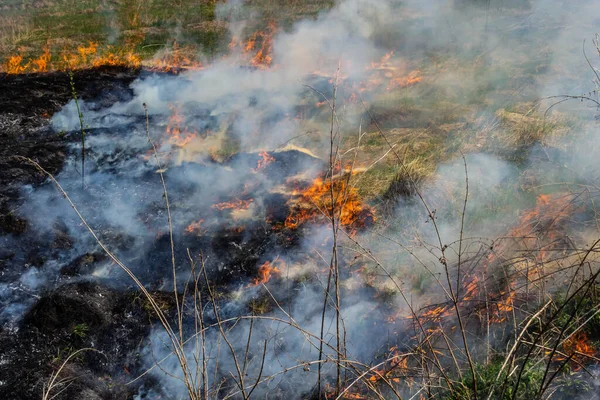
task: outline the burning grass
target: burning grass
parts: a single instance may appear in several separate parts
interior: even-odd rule
[[[114,66],[134,68],[140,68],[142,64],[142,59],[135,49],[120,48],[109,45],[100,46],[98,42],[90,42],[86,45],[79,45],[75,51],[61,50],[52,52],[49,46],[45,46],[42,53],[38,57],[32,56],[28,57],[21,53],[9,56],[0,71],[10,74],[40,73]],[[203,68],[201,63],[189,57],[186,53],[195,52],[195,50],[181,48],[175,41],[172,48],[161,52],[157,57],[143,62],[143,67],[153,71],[177,73],[183,70],[198,70]]]
[[[440,98],[429,94],[436,89],[436,67],[418,68],[390,52],[367,67],[367,78],[355,86],[347,97],[348,103],[358,105],[357,93],[376,92],[387,100],[372,107],[373,118],[383,120],[383,131],[367,134],[358,159],[363,174],[322,176],[309,183],[288,179],[285,192],[277,199],[288,213],[275,224],[267,217],[256,231],[238,225],[219,236],[208,231],[214,224],[202,212],[236,223],[264,205],[245,189],[217,197],[221,200],[192,215],[196,220],[183,229],[185,244],[208,241],[223,253],[224,265],[218,264],[218,275],[230,274],[228,268],[239,267],[242,284],[234,296],[214,295],[211,279],[194,274],[205,271],[205,257],[188,251],[191,274],[183,292],[194,299],[180,307],[176,284],[174,296],[180,325],[189,304],[194,304],[192,320],[196,331],[196,375],[201,368],[198,354],[204,354],[204,311],[212,306],[211,325],[228,346],[238,373],[223,374],[223,391],[245,390],[245,377],[257,378],[252,390],[261,384],[262,365],[258,374],[247,363],[260,361],[261,349],[250,349],[255,314],[282,312],[271,318],[264,341],[263,362],[272,339],[279,355],[294,345],[289,336],[278,336],[282,323],[301,333],[303,345],[314,346],[314,335],[296,324],[291,315],[292,299],[280,305],[275,296],[288,298],[325,287],[322,308],[310,313],[322,315],[321,334],[316,343],[326,342],[328,355],[315,361],[303,361],[297,366],[307,372],[324,361],[348,372],[347,386],[355,377],[358,383],[342,395],[341,382],[334,388],[330,373],[323,384],[325,396],[347,398],[387,398],[400,389],[416,396],[425,388],[431,397],[465,398],[508,395],[527,399],[554,387],[543,370],[560,373],[561,363],[581,372],[597,356],[596,340],[600,337],[591,324],[580,330],[595,313],[597,300],[586,287],[586,279],[594,278],[596,248],[565,247],[571,221],[580,213],[570,193],[540,194],[531,208],[522,211],[502,242],[465,236],[463,222],[453,235],[447,226],[439,228],[450,211],[428,206],[424,218],[438,237],[412,237],[403,257],[383,251],[384,262],[390,263],[387,270],[370,248],[384,239],[357,234],[376,221],[374,209],[363,200],[380,196],[394,204],[399,197],[415,197],[417,187],[434,173],[434,166],[459,150],[480,148],[478,141],[457,145],[453,139],[464,139],[474,127],[473,103],[487,98],[478,91],[486,85],[476,81],[472,92],[457,84],[459,94]],[[301,282],[288,282],[288,293],[276,292],[287,260],[273,257],[271,234],[286,251],[305,239],[303,232],[313,233],[309,225],[328,225],[333,215],[350,235],[342,243],[335,236],[316,246],[316,276]],[[537,118],[501,110],[488,120],[492,141],[516,151],[529,148],[554,131]],[[374,326],[371,337],[388,336],[381,350],[376,364],[346,359],[345,329],[343,312],[356,312],[350,307],[360,307],[365,299],[374,302],[359,317]],[[253,32],[246,41],[233,38],[230,47],[255,69],[276,70],[278,61],[272,58],[273,37],[280,28],[270,21],[266,28]],[[69,68],[103,65],[141,65],[135,52],[115,55],[92,41],[73,53],[60,56]],[[174,147],[194,153],[191,145],[201,133],[187,126],[182,110],[174,106],[164,133],[166,141]],[[66,68],[55,65],[54,56],[47,48],[37,59],[18,54],[8,59],[7,70],[16,74]],[[182,369],[188,371],[183,334],[171,330],[160,304],[144,292],[166,331]],[[157,61],[159,69],[169,71],[203,67],[176,47]],[[278,167],[275,153],[261,151],[245,169],[245,176],[266,176]],[[566,299],[557,300],[545,284],[549,275],[564,269],[576,270],[568,284]],[[239,304],[225,304],[226,300],[239,300],[264,288],[274,291],[260,292],[259,300],[247,303],[253,315],[236,316],[222,323]],[[239,148],[232,145],[232,150],[216,149],[212,162],[227,162]],[[421,216],[407,200],[406,205],[414,214],[391,229],[404,230]],[[247,338],[238,336],[233,344],[228,340],[246,320],[251,321]],[[209,386],[195,382],[188,388],[191,398],[208,398],[199,392]],[[460,203],[445,186],[457,183],[451,180],[440,185],[448,203]],[[331,314],[337,314],[337,333],[323,332]],[[352,257],[370,263],[352,271],[347,267]],[[330,103],[321,100],[312,107],[326,115]],[[128,17],[136,27],[146,18],[133,12]],[[427,284],[413,269],[426,266]],[[402,160],[389,160],[390,144]],[[332,247],[331,262],[319,251]],[[552,312],[545,313],[543,303],[549,298]],[[173,275],[182,270],[173,257]],[[400,296],[406,304],[391,310]],[[580,290],[585,295],[569,299],[574,290]],[[506,355],[507,364],[496,359],[496,354]],[[401,346],[412,349],[410,354],[399,351]],[[343,153],[355,144],[344,143]],[[400,98],[401,109],[391,101]],[[374,300],[359,292],[373,293]],[[285,374],[297,368],[285,366]],[[556,255],[561,255],[563,264],[557,263]],[[270,382],[278,373],[263,379]],[[397,275],[410,283],[406,287]],[[588,310],[585,300],[592,296]],[[513,345],[521,349],[507,351]]]
[[[288,203],[291,211],[285,222],[285,226],[290,229],[296,229],[304,224],[327,220],[327,215],[334,215],[339,216],[340,224],[351,230],[369,225],[376,220],[373,209],[361,201],[356,188],[348,185],[346,180],[341,179],[333,180],[321,178],[317,178],[307,188],[294,190]]]

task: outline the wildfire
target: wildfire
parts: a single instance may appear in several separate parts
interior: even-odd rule
[[[361,83],[359,90],[361,92],[374,90],[384,85],[387,91],[396,88],[405,88],[416,84],[422,81],[422,76],[421,71],[417,69],[410,71],[401,58],[392,58],[394,52],[392,51],[383,56],[378,62],[373,62],[366,68],[370,72],[370,76],[367,81]]]
[[[253,202],[253,199],[244,200],[239,199],[228,202],[224,202],[215,204],[210,207],[216,209],[220,211],[227,209],[242,210],[246,210],[250,207]]]
[[[251,56],[249,62],[253,67],[262,68],[269,68],[273,61],[271,56],[273,44],[273,37],[277,31],[277,26],[274,21],[270,21],[264,31],[258,31],[251,35],[245,43],[240,42],[238,38],[233,37],[228,47],[231,49],[241,48],[242,55]]]
[[[423,319],[425,321],[438,321],[442,318],[451,315],[450,308],[449,306],[437,306],[423,313],[419,316],[419,320]]]
[[[567,356],[574,354],[572,358],[579,363],[583,363],[588,357],[585,356],[595,356],[597,353],[596,349],[592,346],[585,332],[580,331],[565,341],[563,345],[563,351]],[[573,367],[577,370],[581,368],[581,367],[578,363]],[[560,360],[564,360],[566,358],[562,356],[560,357],[556,357]]]
[[[275,158],[271,156],[268,152],[264,151],[263,151],[259,153],[260,158],[261,157],[258,161],[257,166],[254,170],[255,172],[266,167],[268,165],[275,161]]]
[[[26,59],[23,54],[10,55],[2,67],[7,74],[18,74],[36,72],[42,72],[71,70],[105,66],[119,66],[137,68],[142,65],[141,57],[132,50],[122,49],[107,45],[101,46],[96,42],[90,42],[86,45],[80,45],[73,51],[63,50],[54,55],[48,46],[44,47],[41,55],[37,58],[33,57]],[[179,72],[180,70],[201,69],[202,64],[184,55],[185,51],[176,42],[172,49],[160,57],[144,64],[149,70],[165,72]],[[193,52],[189,49],[188,53]]]
[[[47,56],[48,62],[46,62],[46,70],[84,69],[85,68],[105,66],[128,66],[136,68],[140,66],[141,61],[139,57],[132,52],[117,50],[111,46],[106,46],[100,49],[98,43],[90,42],[88,46],[79,46],[76,53],[68,53],[63,50],[62,57],[63,63],[54,64],[50,62],[52,58],[51,54]]]
[[[420,70],[415,70],[410,72],[407,76],[392,78],[387,88],[389,90],[395,87],[400,87],[402,88],[414,85],[422,81],[422,79]]]
[[[393,346],[390,350],[390,354],[391,356],[387,366],[384,368],[374,370],[373,375],[369,377],[369,381],[374,383],[380,380],[384,377],[391,382],[398,383],[400,382],[400,378],[391,376],[395,369],[401,372],[406,371],[408,367],[408,356],[404,355],[405,356],[401,355],[397,346]]]
[[[184,54],[186,51],[175,42],[172,49],[160,57],[152,61],[149,66],[149,70],[176,73],[182,70],[199,70],[203,68],[203,65],[199,62],[192,60]]]
[[[545,261],[550,253],[556,248],[562,246],[557,240],[560,236],[560,229],[568,218],[576,211],[570,195],[562,193],[552,195],[546,194],[542,194],[537,197],[535,207],[523,213],[520,217],[517,226],[511,231],[509,236],[520,238],[527,244],[539,246],[540,239],[542,245],[538,254],[539,261]]]
[[[280,269],[274,265],[277,263],[281,263],[283,262],[277,259],[273,262],[267,261],[259,267],[258,272],[258,277],[253,278],[251,286],[256,286],[267,283],[271,278],[275,274],[280,274]]]
[[[489,302],[489,307],[481,308],[485,306],[486,302],[480,301],[476,301],[481,292],[480,283],[480,278],[476,275],[464,280],[459,303],[461,307],[467,306],[471,309],[475,309],[483,313],[482,319],[492,323],[503,323],[507,318],[507,314],[513,311],[516,295],[516,291],[501,291],[493,297],[498,300]],[[454,308],[449,302],[445,304],[428,306],[425,311],[418,315],[419,320],[422,324],[433,323],[437,323],[448,317],[456,316]],[[397,315],[389,319],[389,322],[394,323]]]
[[[46,48],[45,46],[43,54],[37,59],[33,60],[32,62],[35,66],[35,72],[47,72],[50,66],[51,60],[51,55],[50,50],[47,46]]]
[[[507,320],[507,314],[513,311],[514,307],[514,303],[516,292],[512,291],[507,295],[505,293],[501,293],[500,298],[494,305],[491,311],[489,319],[490,323],[501,323]]]
[[[22,65],[23,57],[22,55],[17,55],[13,56],[10,56],[7,62],[6,71],[10,74],[18,74],[22,73],[26,71],[29,65],[29,63],[25,65]]]
[[[356,188],[348,186],[345,180],[334,180],[333,183],[329,180],[325,180],[318,178],[306,189],[298,192],[294,192],[295,197],[287,201],[291,209],[290,215],[286,219],[285,224],[286,228],[295,229],[307,222],[312,222],[330,216],[332,211],[335,217],[339,219],[342,226],[353,228],[359,228],[364,226],[370,221],[374,221],[375,217],[372,208],[362,203],[360,199]]]
[[[182,148],[198,136],[198,132],[194,129],[195,130],[190,130],[184,126],[182,127],[184,121],[182,116],[177,108],[171,105],[168,105],[171,111],[171,115],[168,122],[166,130],[170,143],[174,145]]]
[[[200,220],[191,223],[185,230],[185,232],[190,233],[200,232],[202,224],[204,223],[204,220],[200,219]]]

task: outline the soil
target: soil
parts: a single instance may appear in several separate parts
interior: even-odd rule
[[[50,117],[73,98],[69,75],[65,72],[52,72],[54,73],[15,75],[0,74],[0,233],[21,234],[26,228],[26,222],[14,216],[11,211],[18,207],[19,192],[24,184],[37,185],[46,179],[24,161],[17,160],[14,156],[28,157],[36,161],[51,173],[55,173],[61,169],[65,158],[65,147],[70,139],[52,132],[50,128]],[[139,70],[120,67],[104,67],[96,69],[77,71],[72,74],[76,93],[81,99],[93,98],[105,102],[115,102],[118,96],[126,95],[129,84],[140,74]]]
[[[0,348],[3,355],[0,370],[3,382],[0,386],[0,399],[40,399],[44,385],[70,354],[79,349],[94,348],[94,350],[80,352],[61,375],[61,379],[76,378],[58,398],[63,399],[128,399],[134,396],[142,383],[131,385],[124,385],[142,372],[139,351],[150,329],[150,317],[144,302],[136,293],[111,290],[97,284],[84,282],[64,286],[43,296],[25,316],[18,332],[0,331]]]
[[[84,352],[63,371],[62,378],[78,378],[56,399],[132,399],[140,385],[123,385],[141,371],[135,350],[147,335],[151,325],[143,304],[133,292],[112,290],[93,283],[79,282],[52,289],[41,296],[17,326],[0,326],[0,399],[39,399],[50,374],[76,349],[94,347],[97,351]],[[49,248],[60,251],[71,246],[71,240],[60,226],[55,227],[57,234],[53,243],[48,244],[28,230],[28,222],[13,214],[22,202],[24,185],[38,185],[46,180],[33,167],[14,156],[32,158],[54,175],[62,168],[66,155],[66,146],[71,138],[58,135],[50,129],[50,117],[73,98],[69,76],[64,71],[44,74],[10,75],[0,74],[0,239],[4,240],[13,236],[23,236],[29,249],[25,260],[15,260],[16,249],[3,246],[0,252],[0,277],[2,282],[9,282],[12,268],[4,267],[9,264],[19,263],[25,268],[42,265],[44,261],[42,254]],[[77,95],[83,99],[92,98],[107,102],[116,101],[115,96],[128,96],[129,85],[141,71],[125,68],[101,68],[74,72],[73,77]],[[103,255],[91,254],[74,261],[63,273],[72,277],[92,263],[102,259]],[[7,290],[17,290],[9,286]]]
[[[11,299],[22,295],[30,298],[22,318],[0,326],[0,399],[39,399],[49,378],[73,352],[87,347],[95,350],[81,352],[61,373],[61,379],[77,378],[54,399],[133,399],[141,386],[150,391],[156,383],[150,373],[132,385],[126,384],[145,371],[140,349],[148,347],[149,333],[154,322],[151,308],[135,288],[124,284],[117,289],[90,277],[95,268],[110,262],[104,253],[92,249],[65,262],[64,254],[77,254],[74,238],[70,236],[65,222],[55,221],[50,233],[37,232],[17,211],[27,197],[27,186],[40,186],[48,180],[30,165],[14,156],[30,157],[52,174],[60,173],[68,155],[70,142],[78,140],[77,133],[59,134],[51,126],[51,117],[73,98],[68,73],[58,72],[45,74],[0,75],[0,311],[12,306]],[[268,253],[278,248],[292,256],[292,248],[299,245],[302,232],[281,229],[289,210],[282,195],[274,193],[263,199],[268,221],[253,221],[242,229],[235,226],[221,228],[209,235],[179,234],[175,237],[176,254],[186,255],[186,249],[199,254],[201,249],[207,258],[220,260],[211,279],[221,286],[246,284]],[[132,98],[129,83],[145,72],[124,68],[101,68],[75,72],[73,78],[77,95],[81,100],[92,99],[99,108]],[[134,271],[168,312],[173,309],[173,295],[159,291],[165,286],[161,279],[164,273],[158,266],[170,267],[170,238],[164,233],[157,237],[140,264],[146,268]],[[296,150],[273,154],[273,164],[264,170],[270,182],[282,183],[301,166],[319,161]],[[48,259],[60,263],[50,283],[36,293],[25,293],[19,282],[23,275],[47,268]],[[102,237],[111,248],[126,252],[131,239],[116,232],[102,232]],[[190,163],[169,170],[166,175],[176,181],[177,175],[196,170],[201,173],[206,166]],[[259,156],[255,154],[237,154],[228,161],[232,165],[245,162],[257,166]],[[186,186],[174,187],[174,198],[185,198]],[[156,182],[156,175],[140,177],[143,183]],[[185,257],[176,264],[189,266]],[[150,208],[147,215],[161,214]]]

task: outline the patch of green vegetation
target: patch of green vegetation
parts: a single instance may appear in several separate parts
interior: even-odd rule
[[[562,327],[570,321],[587,321],[580,331],[586,334],[586,335],[591,342],[600,342],[600,313],[597,313],[600,291],[600,286],[593,287],[584,297],[585,289],[568,302],[556,318],[555,323],[557,326]],[[555,304],[563,304],[567,299],[565,293],[559,293],[556,297]]]
[[[269,297],[265,295],[260,297],[251,299],[248,305],[249,312],[253,315],[262,315],[267,313],[272,310],[272,305],[271,301]]]
[[[475,367],[476,373],[478,398],[487,398],[491,390],[493,399],[513,399],[518,374],[512,374],[506,379],[506,370],[500,375],[501,368],[504,361],[504,357],[496,356],[489,364],[485,365],[480,364]],[[540,387],[544,371],[544,365],[532,362],[528,362],[521,378],[515,399],[531,399],[538,398],[538,391]],[[455,386],[455,390],[447,397],[452,400],[467,400],[472,399],[473,378],[469,372],[465,372],[461,381]]]
[[[87,335],[89,330],[89,326],[85,323],[81,323],[74,326],[72,332],[74,335],[80,338],[85,338]]]
[[[218,2],[211,0],[181,0],[175,3],[161,0],[118,2],[75,1],[47,2],[40,3],[34,0],[16,1],[3,2],[3,14],[0,18],[0,63],[10,55],[19,53],[28,58],[40,56],[43,46],[49,46],[53,52],[58,51],[76,52],[77,46],[86,45],[90,42],[97,42],[101,48],[107,45],[113,46],[116,51],[133,51],[143,59],[149,59],[162,49],[169,48],[176,42],[180,45],[189,45],[195,48],[194,56],[199,52],[209,57],[213,57],[224,52],[230,39],[226,22],[216,21],[216,10]],[[273,21],[279,27],[288,27],[296,20],[317,15],[321,11],[329,8],[335,3],[331,0],[306,0],[290,2],[279,0],[253,0],[243,6],[243,13],[233,14],[227,17],[234,20],[245,20],[248,35],[265,26],[268,21]],[[254,18],[260,14],[263,18]]]

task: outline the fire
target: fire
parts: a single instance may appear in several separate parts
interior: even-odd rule
[[[390,80],[390,83],[387,88],[389,90],[395,87],[405,88],[406,87],[411,86],[418,83],[422,81],[421,73],[420,70],[415,70],[410,72],[407,76],[401,77],[397,77]]]
[[[383,68],[388,65],[389,62],[391,58],[394,53],[395,52],[391,51],[387,53],[379,60],[381,61],[377,62],[371,62],[371,69],[376,69]]]
[[[450,307],[446,306],[437,306],[423,313],[419,316],[419,320],[423,319],[425,321],[438,321],[442,318],[451,315]]]
[[[257,68],[269,68],[273,61],[271,56],[273,44],[273,37],[277,31],[277,26],[274,21],[270,21],[264,31],[258,31],[249,37],[245,43],[241,43],[237,37],[233,37],[228,46],[231,50],[236,48],[240,48],[243,55],[252,56],[249,61],[250,65]],[[256,44],[259,43],[260,47]]]
[[[503,323],[507,318],[507,314],[513,311],[516,292],[512,290],[510,291],[502,291],[497,295],[493,297],[498,300],[490,301],[490,306],[482,311],[489,318],[481,317],[492,323]],[[463,289],[461,289],[461,297],[459,300],[459,306],[478,310],[486,303],[481,301],[476,301],[481,292],[479,276],[473,276],[463,280]],[[422,313],[418,316],[420,322],[424,324],[429,323],[437,323],[446,318],[455,316],[455,312],[454,307],[449,303],[444,304],[428,306],[426,311]],[[395,322],[396,317],[392,317],[388,321]]]
[[[266,167],[268,165],[275,161],[275,158],[271,156],[268,152],[264,151],[263,151],[259,153],[260,158],[261,157],[258,161],[257,167],[254,170],[255,172]]]
[[[343,398],[346,399],[363,400],[367,400],[370,398],[358,393],[348,393],[348,392],[344,394]]]
[[[23,57],[22,55],[20,55],[10,56],[7,62],[6,70],[8,74],[19,74],[23,73],[28,69],[29,65],[29,63],[25,64],[27,65],[22,65]]]
[[[170,143],[174,145],[182,148],[198,136],[198,132],[194,129],[189,131],[187,127],[182,127],[184,120],[177,107],[169,105],[171,112],[171,116],[169,119],[166,130]]]
[[[277,263],[283,263],[277,259],[273,262],[267,261],[259,267],[258,272],[258,277],[253,278],[251,286],[256,286],[267,283],[271,278],[275,274],[280,274],[280,269],[274,265]]]
[[[204,222],[205,221],[201,219],[199,220],[191,223],[185,230],[185,232],[190,233],[199,232],[201,231],[201,227]]]
[[[596,349],[592,346],[585,332],[580,331],[565,341],[563,345],[563,352],[568,356],[574,353],[573,360],[579,363],[583,363],[589,356],[594,357],[597,353]],[[577,370],[582,367],[578,364],[573,367]],[[560,360],[564,360],[566,358],[562,356],[557,358]]]
[[[465,286],[464,290],[465,294],[463,298],[463,301],[467,301],[472,300],[476,297],[479,292],[478,283],[479,285],[479,278],[475,275]]]
[[[140,66],[141,59],[132,52],[117,50],[111,46],[107,45],[99,50],[99,43],[91,42],[86,46],[79,46],[76,53],[63,53],[63,59],[66,65],[58,66],[57,70],[72,69],[80,69],[92,67],[111,66],[128,66],[136,68]]]
[[[545,261],[550,253],[557,247],[563,246],[555,240],[560,236],[560,229],[568,218],[576,211],[570,195],[563,193],[550,195],[548,194],[541,194],[537,197],[535,207],[523,213],[520,217],[517,226],[511,231],[509,236],[520,238],[527,242],[530,242],[533,247],[539,246],[538,240],[542,245],[538,254],[539,261]]]
[[[242,210],[246,210],[250,207],[254,200],[252,199],[244,200],[239,199],[228,202],[224,202],[215,204],[210,207],[216,209],[220,211],[227,209]]]
[[[329,180],[324,180],[318,177],[307,189],[292,193],[295,197],[288,201],[291,211],[290,215],[286,219],[285,224],[286,228],[295,229],[307,222],[313,222],[323,218],[327,218],[331,213],[332,209],[336,219],[339,215],[341,225],[352,228],[357,228],[365,226],[368,222],[375,220],[373,209],[361,201],[356,188],[348,186],[345,180],[334,180],[333,183]]]
[[[514,305],[515,292],[511,291],[507,297],[505,294],[501,294],[501,299],[495,303],[495,308],[492,312],[490,318],[490,322],[495,323],[500,323],[504,322],[507,318],[507,314],[513,311]]]
[[[400,378],[396,377],[392,377],[392,372],[399,369],[399,372],[405,372],[408,368],[408,356],[403,356],[401,355],[397,346],[390,347],[390,352],[391,358],[387,364],[386,368],[375,369],[373,375],[369,377],[369,381],[374,383],[380,380],[384,377],[391,382],[398,383],[400,382]]]
[[[167,52],[162,56],[152,61],[149,66],[149,69],[156,71],[176,73],[182,70],[199,70],[203,68],[202,63],[192,60],[184,54],[185,49],[181,47],[175,42],[171,51]]]
[[[75,51],[62,50],[58,56],[53,55],[49,47],[45,46],[41,54],[37,57],[32,57],[26,60],[24,56],[20,54],[9,56],[4,67],[4,71],[9,74],[38,73],[79,69],[106,66],[125,66],[135,68],[141,66],[141,58],[133,52],[122,49],[117,49],[112,46],[108,45],[101,47],[95,42],[90,42],[86,45],[79,45]]]
[[[366,68],[370,72],[370,76],[366,82],[362,82],[358,90],[360,92],[374,90],[385,85],[386,90],[391,90],[395,88],[405,88],[416,84],[422,81],[422,76],[421,71],[417,69],[410,71],[405,62],[400,58],[392,58],[394,52],[392,51],[383,56],[378,62],[373,62]]]
[[[35,72],[47,72],[51,67],[51,55],[50,50],[47,46],[46,48],[45,46],[43,54],[37,59],[33,60],[32,62],[35,66]]]

